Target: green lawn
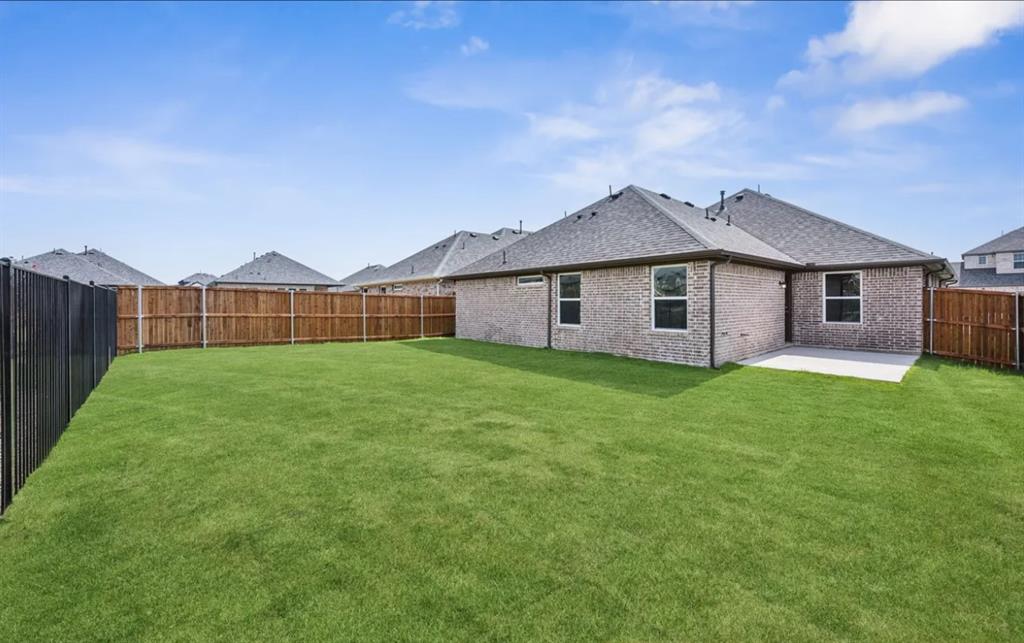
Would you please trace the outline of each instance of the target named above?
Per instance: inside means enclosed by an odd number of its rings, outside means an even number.
[[[1024,635],[1024,377],[923,359],[901,385],[732,366],[716,371],[610,357],[443,340],[175,351],[121,357],[0,523],[0,637],[7,640],[533,639],[1021,639]]]

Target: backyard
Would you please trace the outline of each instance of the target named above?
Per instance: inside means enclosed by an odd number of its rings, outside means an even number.
[[[445,340],[170,351],[120,357],[0,523],[0,637],[6,640],[133,639],[682,639],[1020,639],[1024,634],[1024,389],[1023,377],[924,357],[900,385],[731,365],[717,371],[612,357]]]

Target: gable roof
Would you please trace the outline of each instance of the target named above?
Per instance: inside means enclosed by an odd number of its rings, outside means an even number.
[[[354,285],[373,278],[378,272],[384,269],[383,264],[373,264],[359,270],[339,280],[340,285]]]
[[[178,281],[178,285],[186,286],[196,284],[204,286],[208,285],[216,279],[215,275],[208,273],[198,272],[190,275]]]
[[[97,249],[87,248],[81,255],[88,261],[108,271],[125,279],[127,283],[134,285],[164,285],[162,282],[139,270]]]
[[[64,249],[56,249],[49,252],[44,253],[15,262],[15,265],[59,279],[66,276],[75,281],[83,283],[95,282],[95,284],[107,286],[135,285],[124,278],[109,271],[98,265],[87,260],[80,254],[70,252]]]
[[[489,234],[469,231],[459,231],[379,271],[374,275],[353,284],[362,286],[375,284],[394,283],[443,278],[480,259],[531,236],[529,231],[520,232],[506,227]]]
[[[631,185],[618,192],[603,198],[533,233],[502,254],[495,253],[456,272],[453,276],[462,276],[533,271],[685,256],[709,256],[725,252],[754,258],[763,262],[795,267],[799,265],[794,259],[763,242],[736,226],[728,225],[722,220],[705,219],[705,211],[658,193]]]
[[[773,197],[749,189],[745,189],[725,199],[726,211],[733,223],[808,266],[866,265],[874,263],[925,262],[942,262],[943,259],[838,221]],[[720,202],[709,206],[713,212],[717,212]]]
[[[706,209],[631,184],[617,193],[607,196],[536,232],[503,253],[494,253],[454,273],[455,278],[581,268],[586,266],[613,265],[709,257],[732,257],[750,262],[790,268],[880,265],[931,265],[950,272],[945,260],[749,189],[743,190],[726,199],[725,214],[719,214],[719,202]]]
[[[334,279],[284,255],[274,251],[270,251],[215,279],[213,284],[233,284],[243,283],[248,284],[334,286],[340,285]]]
[[[982,254],[988,254],[1000,252],[1017,252],[1024,251],[1024,226],[1005,234],[964,253],[962,256]]]

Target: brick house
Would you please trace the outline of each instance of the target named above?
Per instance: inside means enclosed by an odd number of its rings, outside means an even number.
[[[913,353],[922,349],[922,287],[953,276],[946,261],[754,191],[743,190],[705,209],[632,185],[536,232],[502,252],[494,253],[451,274],[458,297],[456,329],[457,337],[529,346],[601,352],[702,366],[718,366],[793,344]]]
[[[1024,293],[1024,227],[1020,227],[964,253],[961,261],[953,264],[957,280],[953,287],[962,288]]]
[[[459,231],[387,267],[364,269],[343,280],[346,286],[352,289],[385,293],[418,294],[454,294],[454,283],[447,277],[452,273],[490,254],[501,250],[529,235],[528,231],[506,227],[489,234],[469,231]]]

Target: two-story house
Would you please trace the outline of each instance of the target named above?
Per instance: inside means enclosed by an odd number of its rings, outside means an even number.
[[[958,280],[952,287],[959,288],[1024,292],[1024,227],[1020,227],[962,254],[962,263],[952,264]]]

